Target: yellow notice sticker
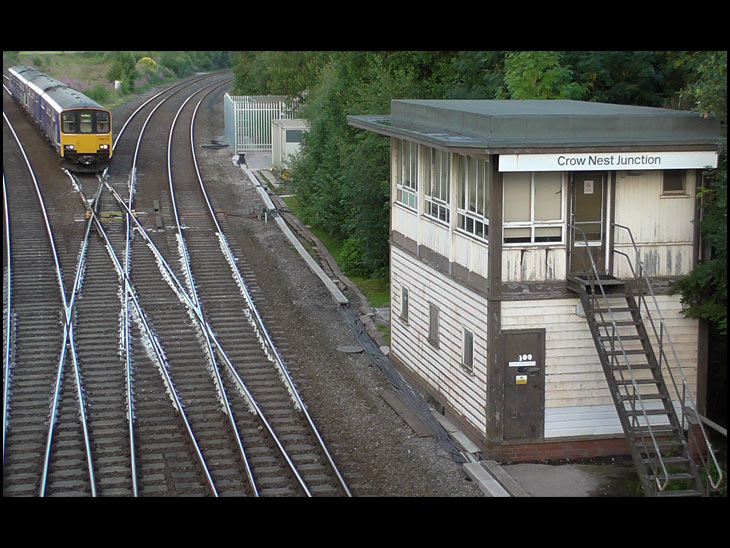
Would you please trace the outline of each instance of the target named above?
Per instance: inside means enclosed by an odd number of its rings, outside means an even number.
[[[514,378],[516,378],[516,384],[520,385],[521,384],[527,384],[527,375],[518,375]]]

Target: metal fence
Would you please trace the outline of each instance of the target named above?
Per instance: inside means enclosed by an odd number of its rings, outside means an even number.
[[[225,93],[224,100],[224,120],[226,136],[235,153],[253,151],[271,150],[272,144],[271,121],[275,119],[290,119],[298,117],[299,105],[298,101],[282,96],[231,96]]]

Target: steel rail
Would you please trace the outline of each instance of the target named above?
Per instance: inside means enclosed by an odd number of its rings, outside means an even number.
[[[80,287],[81,274],[89,231],[91,224],[87,224],[87,235],[80,254],[70,300],[66,294],[58,254],[42,194],[36,177],[26,153],[10,121],[3,111],[3,116],[9,128],[15,139],[33,181],[36,194],[38,198],[55,265],[55,271],[64,310],[63,342],[58,364],[56,380],[51,404],[49,424],[41,481],[40,496],[45,496],[53,433],[57,417],[57,410],[66,355],[66,347],[69,346],[74,368],[75,383],[80,416],[82,424],[90,484],[92,496],[96,496],[96,490],[88,428],[85,410],[85,405],[73,335],[72,314],[76,296]]]
[[[127,401],[133,489],[134,496],[138,496],[138,491],[136,473],[136,464],[133,426],[134,420],[132,390],[132,381],[133,369],[131,361],[129,330],[129,299],[133,292],[129,276],[129,272],[131,265],[131,232],[130,217],[125,214],[125,228],[126,234],[123,273],[122,277],[124,286],[123,323],[123,344],[125,355],[125,372]],[[148,331],[147,336],[153,342],[153,346],[160,364],[161,374],[164,369],[163,379],[175,401],[173,403],[181,413],[188,433],[204,471],[208,485],[214,495],[218,494],[204,458],[178,396],[170,378],[163,352],[156,337],[147,323],[145,315],[141,311],[140,304],[136,303],[138,314],[143,322],[144,328]],[[137,163],[142,140],[148,124],[158,108],[179,91],[185,85],[181,83],[173,88],[172,92],[157,103],[144,120],[137,139],[134,152],[132,166],[129,177],[128,190],[129,194],[128,203],[129,211],[133,206],[136,179]],[[146,101],[136,109],[124,123],[114,143],[115,147],[129,124],[144,107],[166,92],[172,90],[168,89],[158,93]],[[106,181],[108,171],[105,170],[102,181]],[[113,249],[109,243],[109,250]]]
[[[187,292],[184,286],[147,234],[141,224],[132,214],[121,197],[111,185],[105,183],[110,192],[134,223],[138,231],[145,240],[149,248],[155,256],[158,265],[164,269],[172,289],[186,306],[195,314],[195,318],[202,329],[207,331],[220,356],[223,360],[251,408],[252,413],[257,414],[292,471],[298,475],[296,468],[271,425],[265,417],[250,391],[240,377],[234,366],[228,357],[209,323],[202,316],[198,315],[198,311]]]
[[[217,338],[212,328],[204,317],[200,313],[189,295],[184,285],[178,278],[159,250],[149,237],[141,224],[132,213],[131,209],[117,191],[105,178],[104,180],[105,185],[119,205],[124,211],[127,218],[132,221],[138,231],[155,257],[158,264],[166,273],[168,282],[173,290],[184,304],[193,312],[201,328],[207,332],[219,355],[223,360],[248,403],[251,408],[251,412],[258,415],[293,472],[298,475],[296,468],[289,456],[246,385],[241,379]],[[113,249],[110,244],[109,251],[113,254]]]
[[[263,339],[268,349],[274,357],[278,368],[286,381],[289,390],[305,417],[340,484],[347,495],[352,496],[343,477],[340,473],[301,397],[296,389],[283,359],[268,332],[250,293],[247,285],[235,265],[235,259],[222,229],[218,222],[203,181],[200,171],[195,150],[194,136],[195,124],[198,110],[203,100],[214,90],[209,90],[198,102],[193,113],[190,132],[190,143],[197,179],[211,218],[216,228],[221,244],[222,250],[225,255],[244,298],[253,314],[257,328],[263,335]]]
[[[125,388],[127,404],[128,435],[130,444],[130,463],[133,493],[136,498],[139,494],[138,487],[134,433],[134,404],[132,383],[133,375],[132,355],[130,341],[129,294],[130,296],[129,275],[131,256],[131,230],[129,219],[125,217],[125,221],[124,292],[122,311],[122,343],[125,360]],[[153,108],[145,120],[138,137],[133,158],[133,162],[128,181],[129,206],[131,210],[133,205],[136,176],[136,164],[142,137],[148,122],[157,109],[168,99],[177,92],[173,91]],[[169,90],[163,90],[150,98],[139,106],[129,117],[125,122],[119,132],[113,146],[115,148],[129,124],[144,107]],[[107,178],[108,167],[102,177]]]
[[[137,476],[136,455],[134,436],[134,424],[133,375],[132,354],[130,350],[130,338],[129,297],[130,293],[129,276],[131,257],[131,226],[128,219],[125,215],[125,230],[126,234],[125,243],[124,268],[124,293],[122,311],[122,345],[125,358],[125,389],[127,405],[127,415],[130,449],[130,463],[133,495],[137,497],[139,493]],[[128,205],[131,210],[133,206],[136,179],[137,161],[142,139],[148,123],[152,116],[161,105],[179,91],[186,83],[182,82],[172,87],[162,90],[145,101],[134,110],[123,124],[113,144],[113,149],[115,149],[128,126],[141,110],[163,94],[170,92],[168,96],[162,99],[150,112],[144,121],[137,140],[133,157],[133,161],[128,180]],[[101,176],[102,180],[108,178],[108,166]],[[215,494],[215,489],[213,485],[212,489]]]
[[[202,304],[199,298],[189,260],[187,246],[184,238],[177,205],[176,195],[172,172],[172,146],[173,136],[178,119],[187,104],[200,90],[189,96],[179,108],[171,124],[168,138],[167,159],[167,172],[173,211],[176,223],[178,240],[181,247],[181,257],[189,286],[189,293],[196,308],[196,314],[201,317],[205,317]],[[259,493],[234,415],[222,380],[209,335],[206,329],[201,330],[205,340],[205,348],[207,352],[217,391],[234,435],[237,447],[243,462],[249,484],[254,495],[258,497]]]
[[[9,214],[5,174],[3,171],[3,193],[4,229],[4,246],[6,251],[7,265],[7,273],[5,294],[7,302],[6,311],[7,325],[4,326],[4,342],[5,348],[3,362],[3,411],[2,415],[3,425],[3,438],[2,442],[3,458],[3,480],[5,469],[5,454],[6,438],[8,422],[8,401],[10,381],[10,350],[14,337],[11,335],[14,329],[12,299],[12,283],[11,246]]]
[[[158,360],[158,366],[169,395],[175,408],[180,414],[197,456],[200,462],[209,487],[214,495],[219,496],[216,489],[206,463],[186,415],[182,404],[179,398],[169,375],[166,358],[159,342],[148,322],[144,311],[124,270],[115,253],[100,219],[93,209],[91,214],[98,232],[105,242],[106,248],[119,277],[129,283],[130,287],[129,294],[133,303],[144,332],[147,335]]]

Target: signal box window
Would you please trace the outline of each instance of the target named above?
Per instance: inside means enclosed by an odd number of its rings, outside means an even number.
[[[401,297],[401,310],[400,317],[404,323],[408,323],[409,307],[409,292],[408,288],[403,287]]]
[[[437,348],[439,347],[439,309],[431,303],[429,306],[429,329],[428,340],[431,345]]]
[[[469,371],[473,371],[473,333],[464,327],[463,332],[463,349],[462,364],[465,369]]]
[[[663,170],[662,192],[662,196],[686,196],[686,171],[682,170]]]
[[[562,174],[558,172],[544,172],[528,173],[505,173],[504,178],[503,207],[504,223],[504,243],[546,243],[562,241],[562,213],[563,209],[562,192]]]

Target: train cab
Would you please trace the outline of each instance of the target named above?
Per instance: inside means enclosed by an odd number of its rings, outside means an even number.
[[[68,164],[79,166],[93,166],[106,164],[112,155],[111,136],[111,113],[106,110],[93,108],[77,108],[64,110],[60,113],[59,144],[61,155]]]
[[[22,65],[9,69],[9,87],[11,94],[18,103],[31,117],[56,151],[60,158],[63,166],[73,171],[101,171],[107,166],[112,155],[112,116],[110,111],[80,92],[55,79],[51,78],[34,68]]]

